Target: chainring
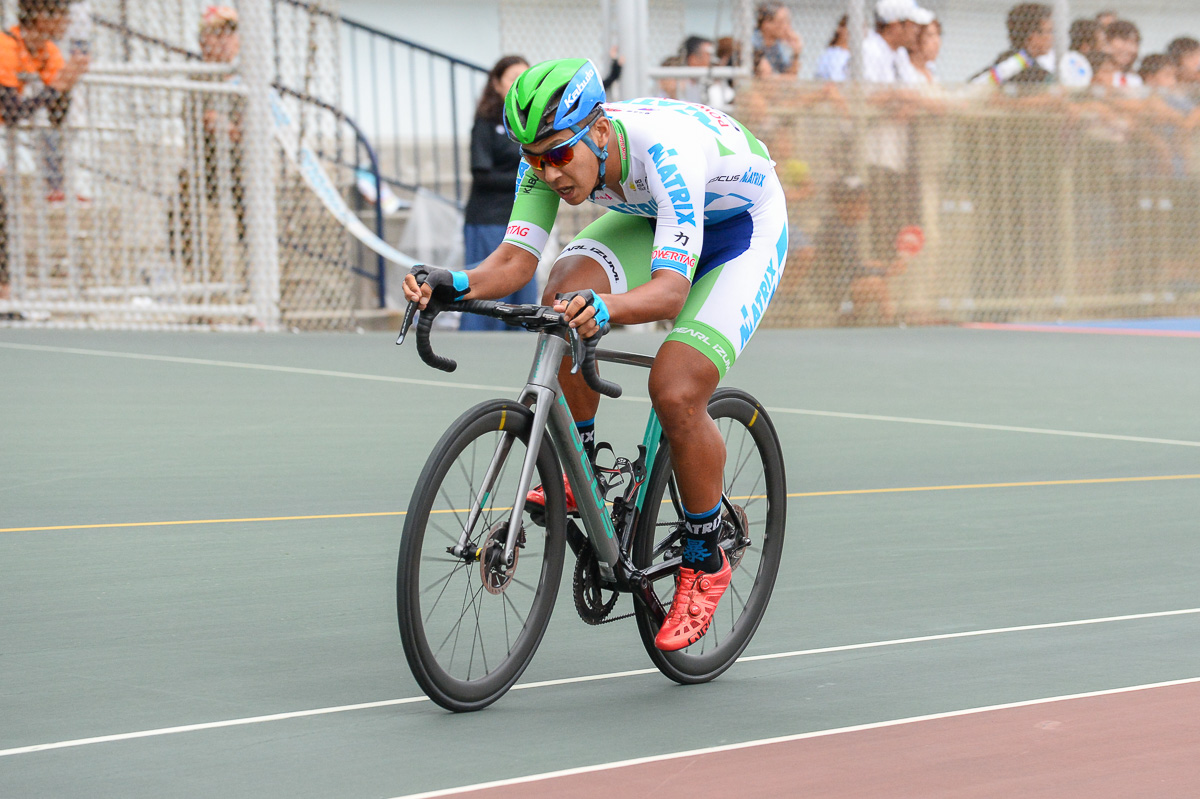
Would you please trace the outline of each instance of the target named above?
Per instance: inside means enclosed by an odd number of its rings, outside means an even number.
[[[581,619],[589,625],[604,624],[619,599],[618,591],[605,589],[602,585],[598,560],[592,548],[589,544],[584,546],[577,557],[574,571],[573,588],[575,607]]]

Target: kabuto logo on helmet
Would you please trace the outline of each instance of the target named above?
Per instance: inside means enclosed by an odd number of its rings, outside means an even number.
[[[575,78],[576,84],[572,91],[564,98],[563,105],[565,108],[569,108],[575,104],[584,90],[589,81],[594,79],[595,74],[589,64],[585,71],[581,71]]]

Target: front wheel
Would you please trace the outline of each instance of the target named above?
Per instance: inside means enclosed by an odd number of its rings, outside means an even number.
[[[786,520],[786,482],[782,449],[772,423],[762,406],[751,395],[736,389],[720,389],[712,396],[708,408],[724,439],[727,453],[723,476],[723,514],[728,522],[721,543],[733,569],[731,582],[712,619],[708,632],[693,645],[675,652],[662,652],[653,643],[659,630],[651,614],[638,603],[635,611],[642,641],[656,667],[669,678],[685,685],[713,680],[732,665],[748,645],[767,608],[781,560]],[[670,461],[669,447],[663,438],[647,486],[633,544],[633,560],[638,569],[677,559],[681,548],[676,530],[685,518]],[[653,586],[665,609],[671,607],[676,569],[660,575]]]
[[[543,439],[532,481],[542,483],[547,493],[544,527],[532,524],[528,512],[523,512],[511,563],[504,558],[510,519],[532,425],[533,412],[516,402],[492,399],[467,411],[447,430],[428,459],[409,504],[400,547],[397,580],[397,613],[403,648],[414,677],[431,700],[452,711],[478,710],[497,700],[516,682],[531,660],[549,622],[561,576],[565,549],[565,500],[560,467],[547,440]],[[464,547],[458,545],[474,509],[479,510]]]

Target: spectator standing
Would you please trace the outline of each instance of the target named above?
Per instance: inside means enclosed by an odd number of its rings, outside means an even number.
[[[908,66],[901,70],[905,83],[920,85],[932,85],[938,83],[936,61],[940,53],[942,27],[940,21],[935,19],[930,23],[919,27],[915,45],[908,53]]]
[[[848,80],[849,63],[851,54],[849,48],[848,15],[843,15],[838,22],[833,35],[828,45],[819,58],[815,74],[818,79],[840,82]]]
[[[205,238],[215,246],[218,237],[211,232],[220,229],[212,226],[200,226],[210,234],[197,233],[196,225],[202,212],[216,208],[222,199],[222,187],[227,185],[234,212],[237,242],[245,242],[246,216],[244,181],[244,152],[241,145],[243,101],[232,95],[202,96],[197,102],[200,106],[202,127],[201,136],[194,146],[199,146],[203,159],[203,174],[199,176],[201,196],[204,210],[197,208],[193,182],[196,178],[186,165],[179,173],[179,232],[183,263],[190,268],[195,266],[197,238]],[[241,53],[237,11],[230,6],[208,6],[202,14],[198,34],[200,52],[204,63],[233,64]],[[172,247],[175,228],[173,209],[169,215],[171,219]],[[216,76],[213,80],[228,80],[226,76]]]
[[[1143,85],[1142,78],[1132,69],[1137,60],[1141,42],[1140,32],[1134,23],[1124,20],[1118,19],[1105,28],[1106,49],[1113,58],[1117,70],[1113,85],[1118,88],[1136,87]]]
[[[713,108],[727,112],[732,110],[735,97],[735,90],[733,80],[727,78],[714,81],[708,88],[706,104]],[[715,62],[719,66],[737,66],[740,62],[740,56],[741,44],[731,37],[721,37],[716,44]]]
[[[916,172],[910,163],[910,135],[908,120],[920,107],[915,93],[903,88],[909,48],[915,49],[920,26],[934,22],[933,13],[916,5],[913,0],[879,0],[875,7],[876,29],[865,38],[863,45],[863,73],[865,81],[879,85],[870,98],[872,103],[882,111],[867,130],[863,142],[864,158],[867,164],[872,252],[875,258],[886,258],[901,227],[919,222],[920,210],[914,201]]]
[[[681,49],[682,62],[684,66],[708,68],[713,65],[714,55],[714,46],[712,40],[699,36],[694,35],[688,37],[684,42]],[[704,80],[692,78],[676,79],[674,97],[688,102],[705,103],[708,97]]]
[[[1096,20],[1088,18],[1080,18],[1073,21],[1069,30],[1069,49],[1059,63],[1058,72],[1059,83],[1069,88],[1083,88],[1091,85],[1092,71],[1088,57],[1091,53],[1101,49],[1102,29]]]
[[[471,137],[471,157],[472,185],[464,216],[464,258],[468,271],[501,246],[513,205],[515,181],[521,158],[520,147],[506,136],[502,119],[504,99],[510,87],[529,66],[524,57],[512,55],[499,59],[492,68],[477,107]],[[498,320],[465,313],[460,324],[461,330],[516,330]],[[513,303],[537,303],[539,298],[535,279],[502,301]]]
[[[793,76],[798,74],[800,59],[803,48],[803,41],[798,32],[793,28],[788,7],[778,2],[767,2],[759,5],[757,11],[757,27],[753,34],[752,43],[754,50],[762,50],[774,73]]]
[[[47,197],[48,202],[61,202],[65,200],[64,181],[64,152],[62,131],[60,126],[53,126],[42,133],[42,142],[48,192]],[[93,26],[89,0],[70,0],[69,22],[62,41],[56,42],[61,52],[65,43],[68,52],[73,57],[90,58],[90,43],[92,36]],[[80,196],[80,202],[88,199]]]
[[[1166,53],[1172,60],[1176,67],[1177,78],[1180,84],[1189,89],[1195,89],[1200,87],[1200,41],[1194,38],[1184,36],[1172,40],[1168,46]]]
[[[70,22],[68,0],[18,0],[18,24],[6,31],[0,31],[0,118],[6,128],[30,117],[40,108],[47,108],[52,128],[59,129],[65,121],[69,107],[71,90],[87,70],[89,62],[87,54],[73,54],[69,60],[65,59],[54,41],[62,38]],[[6,200],[4,190],[5,176],[0,175],[0,299],[7,299],[10,291],[9,282]]]
[[[1040,3],[1022,3],[1011,8],[1006,21],[1011,48],[999,55],[992,65],[973,76],[970,82],[997,85],[1009,84],[1044,84],[1052,81],[1053,75],[1037,61],[1052,51],[1053,45],[1053,20],[1050,6]]]
[[[866,82],[882,84],[895,84],[903,82],[902,63],[908,61],[907,50],[916,47],[916,39],[921,25],[928,25],[934,21],[934,13],[915,4],[914,0],[879,0],[875,7],[876,29],[866,36],[863,43],[863,77]]]

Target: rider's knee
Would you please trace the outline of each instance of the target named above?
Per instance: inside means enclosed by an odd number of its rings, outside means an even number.
[[[557,294],[585,289],[591,289],[599,293],[607,293],[611,291],[610,285],[602,267],[592,259],[584,256],[570,256],[556,261],[547,281],[542,297],[542,304],[552,305]]]
[[[652,372],[648,387],[652,404],[665,427],[686,425],[690,420],[705,416],[708,400],[707,387],[697,382],[658,377]]]

